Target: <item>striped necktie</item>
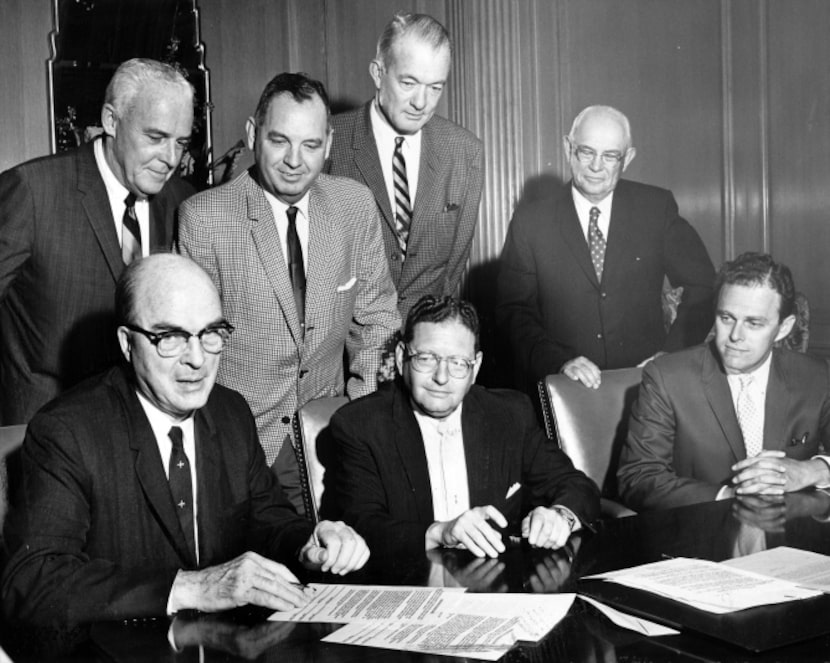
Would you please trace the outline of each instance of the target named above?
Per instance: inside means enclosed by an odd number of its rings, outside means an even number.
[[[412,218],[412,211],[409,194],[406,164],[402,151],[403,137],[398,136],[395,140],[395,148],[393,156],[393,174],[396,209],[395,215],[397,238],[403,256],[405,256]]]

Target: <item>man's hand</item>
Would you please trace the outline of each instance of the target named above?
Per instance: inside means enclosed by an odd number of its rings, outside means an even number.
[[[283,565],[249,551],[226,563],[197,571],[179,571],[172,586],[168,604],[171,611],[175,613],[183,609],[194,609],[206,612],[213,612],[250,604],[264,607],[274,610],[288,610],[305,605],[308,599],[304,595],[298,579]]]
[[[447,549],[435,549],[427,551],[427,558],[434,564],[439,564],[451,576],[452,580],[457,586],[464,587],[474,592],[501,593],[507,592],[508,588],[504,575],[506,564],[495,558],[476,558],[470,559],[468,553],[463,551]]]
[[[743,495],[737,497],[732,507],[732,512],[741,523],[769,532],[784,532],[787,516],[787,509],[785,498],[779,495]]]
[[[586,387],[595,389],[599,388],[601,381],[601,371],[595,364],[585,357],[581,356],[570,360],[565,363],[560,370],[561,373],[573,380],[581,382]]]
[[[465,512],[453,520],[447,521],[440,521],[433,523],[427,531],[427,548],[435,547],[440,545],[450,547],[462,545],[478,557],[496,557],[505,550],[501,534],[490,526],[488,521],[492,521],[499,527],[507,527],[507,519],[494,507],[490,505],[482,507],[476,507]]]
[[[819,459],[815,459],[800,461],[788,458],[783,451],[773,450],[763,450],[756,456],[742,460],[732,466],[733,475],[732,482],[737,495],[761,494],[766,495],[779,495],[823,483],[830,475],[830,471],[826,463]]]
[[[526,538],[531,546],[550,549],[558,549],[565,545],[571,533],[571,528],[567,519],[557,510],[541,506],[535,508],[523,519],[521,528],[522,532],[522,537]]]
[[[363,567],[369,559],[370,552],[364,539],[351,528],[340,521],[321,521],[315,528],[314,532],[307,542],[300,551],[300,561],[308,568],[318,569],[324,572],[330,572],[337,575],[343,575]]]

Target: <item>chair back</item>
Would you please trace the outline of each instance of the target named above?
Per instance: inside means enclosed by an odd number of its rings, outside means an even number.
[[[570,458],[576,467],[581,470],[599,486],[603,495],[602,506],[603,515],[630,515],[635,513],[617,504],[616,473],[620,453],[626,437],[630,410],[637,395],[642,373],[641,367],[602,371],[599,389],[591,389],[561,374],[548,375],[539,385],[546,432]]]
[[[321,433],[327,428],[331,417],[335,411],[348,402],[348,398],[343,396],[314,399],[299,408],[294,418],[294,446],[299,468],[303,499],[306,517],[316,524],[319,520],[319,510],[324,488],[323,481],[325,469],[320,460],[317,443]]]
[[[27,428],[26,424],[22,425],[0,426],[0,532],[2,532],[2,527],[8,507],[8,481],[6,465],[6,457],[21,446],[23,442]]]

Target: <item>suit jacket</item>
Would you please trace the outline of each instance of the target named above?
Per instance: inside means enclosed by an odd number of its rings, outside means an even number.
[[[311,532],[311,525],[292,510],[264,459],[251,413],[241,395],[216,385],[206,405],[195,414],[199,564],[188,550],[178,520],[156,440],[135,391],[128,368],[117,367],[78,386],[44,408],[30,423],[21,453],[22,480],[17,487],[4,534],[11,556],[2,580],[2,601],[6,619],[40,623],[66,623],[165,614],[168,595],[178,569],[203,568],[228,561],[249,549],[282,562],[292,560]]]
[[[325,516],[341,518],[363,536],[376,559],[390,559],[404,552],[424,549],[426,529],[435,521],[427,462],[420,430],[406,389],[399,383],[387,386],[338,410],[331,419],[332,458],[326,468],[322,508]],[[471,506],[494,505],[510,522],[517,523],[532,507],[558,504],[569,507],[584,523],[594,519],[599,511],[598,489],[539,428],[529,398],[512,390],[490,390],[474,385],[464,399],[461,419]],[[521,500],[506,503],[507,491],[517,482],[521,484]]]
[[[713,500],[722,486],[727,485],[732,477],[731,466],[747,456],[727,380],[713,345],[709,344],[662,357],[646,365],[638,398],[632,409],[627,440],[622,451],[617,475],[620,494],[625,504],[636,510],[663,508]],[[821,359],[781,349],[774,349],[766,394],[764,433],[764,449],[784,450],[789,458],[805,460],[827,449],[830,442],[830,373],[827,362]]]
[[[361,108],[337,115],[333,120],[334,136],[330,156],[330,172],[362,182],[370,188],[383,218],[383,237],[391,275],[398,292],[399,309],[404,320],[409,309],[423,295],[455,295],[467,263],[477,221],[484,176],[484,159],[481,141],[470,132],[442,117],[434,116],[422,129],[422,148],[418,187],[414,203],[412,224],[407,246],[406,260],[402,261],[395,228],[395,217],[389,199],[370,119],[371,100]]]
[[[511,222],[502,255],[498,284],[497,321],[507,334],[521,374],[530,387],[549,374],[558,372],[566,361],[583,355],[605,370],[633,366],[661,350],[672,351],[702,342],[713,322],[711,297],[715,271],[697,232],[680,216],[674,198],[668,190],[620,179],[614,193],[602,279],[598,283],[587,243],[581,228],[568,182],[548,198],[518,207]],[[662,315],[661,294],[665,275],[674,287],[683,286],[684,290],[675,321],[667,335]]]
[[[0,425],[27,423],[36,410],[67,387],[113,364],[119,357],[113,313],[115,284],[124,267],[115,226],[104,182],[98,170],[91,143],[74,150],[28,162],[0,174],[0,380]],[[150,239],[152,252],[169,251],[173,242],[175,209],[193,189],[175,177],[150,202]]]
[[[395,292],[385,261],[377,259],[383,253],[378,215],[368,189],[350,180],[321,175],[309,191],[310,224],[306,264],[306,331],[301,329],[287,267],[270,205],[252,174],[247,171],[228,184],[194,196],[181,207],[179,250],[199,263],[213,279],[221,295],[224,313],[236,330],[223,354],[218,381],[242,393],[252,408],[269,466],[291,430],[290,421],[297,408],[312,399],[344,394],[344,351],[348,357],[348,383],[345,387],[350,398],[375,390],[382,349],[400,325]]]

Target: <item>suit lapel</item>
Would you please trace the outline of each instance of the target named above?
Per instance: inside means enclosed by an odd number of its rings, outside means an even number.
[[[336,226],[337,213],[329,208],[328,201],[322,193],[319,187],[316,183],[309,192],[309,237],[307,255],[306,321],[319,325],[331,316],[331,308],[338,274],[331,272],[342,265],[342,258],[338,258],[337,254],[340,249],[336,240],[340,235]]]
[[[249,218],[251,222],[253,240],[259,254],[260,260],[277,298],[295,343],[301,344],[303,336],[298,317],[286,261],[282,249],[271,206],[266,198],[263,190],[248,173],[245,182]]]
[[[785,438],[785,430],[792,418],[788,415],[793,391],[797,389],[796,385],[790,384],[790,377],[782,361],[780,352],[773,350],[766,394],[764,426],[764,449],[785,450],[787,442]]]
[[[481,408],[474,394],[475,386],[464,400],[462,410],[462,433],[467,470],[469,498],[471,507],[492,503],[493,488],[494,479],[492,472],[493,455],[490,441],[495,437],[492,430],[487,430],[489,419],[486,412]]]
[[[353,136],[353,146],[355,163],[373,194],[384,219],[391,229],[395,231],[395,223],[383,174],[382,167],[372,129],[370,115],[371,101],[365,105],[361,120],[362,124],[358,127]],[[393,155],[389,155],[390,160]]]
[[[81,197],[81,203],[85,211],[87,218],[103,254],[114,281],[118,279],[124,267],[117,235],[115,228],[112,210],[110,206],[106,188],[95,161],[93,144],[89,143],[78,150],[76,155],[77,173],[77,187]]]
[[[606,250],[603,269],[603,279],[607,278],[613,281],[619,278],[624,272],[624,266],[634,264],[638,247],[642,246],[636,235],[638,228],[637,220],[631,216],[633,207],[624,181],[620,181],[614,191],[608,234],[606,238]]]
[[[149,422],[134,392],[133,385],[123,376],[117,385],[121,394],[127,423],[127,433],[134,460],[135,471],[149,507],[181,559],[190,568],[196,568],[196,561],[190,551],[179,523],[169,486],[156,440]]]
[[[726,440],[737,461],[746,457],[745,447],[732,400],[731,393],[726,376],[714,355],[716,351],[711,343],[708,347],[710,351],[704,354],[702,363],[701,376],[704,392],[711,408],[720,426]]]
[[[414,496],[416,512],[418,521],[429,522],[434,521],[434,512],[427,463],[421,433],[406,392],[401,387],[395,387],[395,393],[393,403],[394,420],[395,424],[394,443],[396,447],[409,484],[409,489]]]
[[[198,512],[197,517],[200,560],[206,563],[218,557],[218,551],[222,548],[217,537],[222,537],[222,532],[215,530],[210,519],[203,514],[221,514],[223,510],[222,504],[229,503],[223,500],[225,484],[219,481],[223,476],[219,442],[216,438],[215,428],[207,408],[202,408],[196,412],[194,419],[194,429],[197,464],[197,498]]]
[[[599,285],[590,255],[590,251],[581,227],[574,203],[571,190],[572,184],[568,183],[562,196],[556,200],[555,219],[559,219],[559,230],[563,240],[568,246],[578,265],[592,284],[598,289]]]

